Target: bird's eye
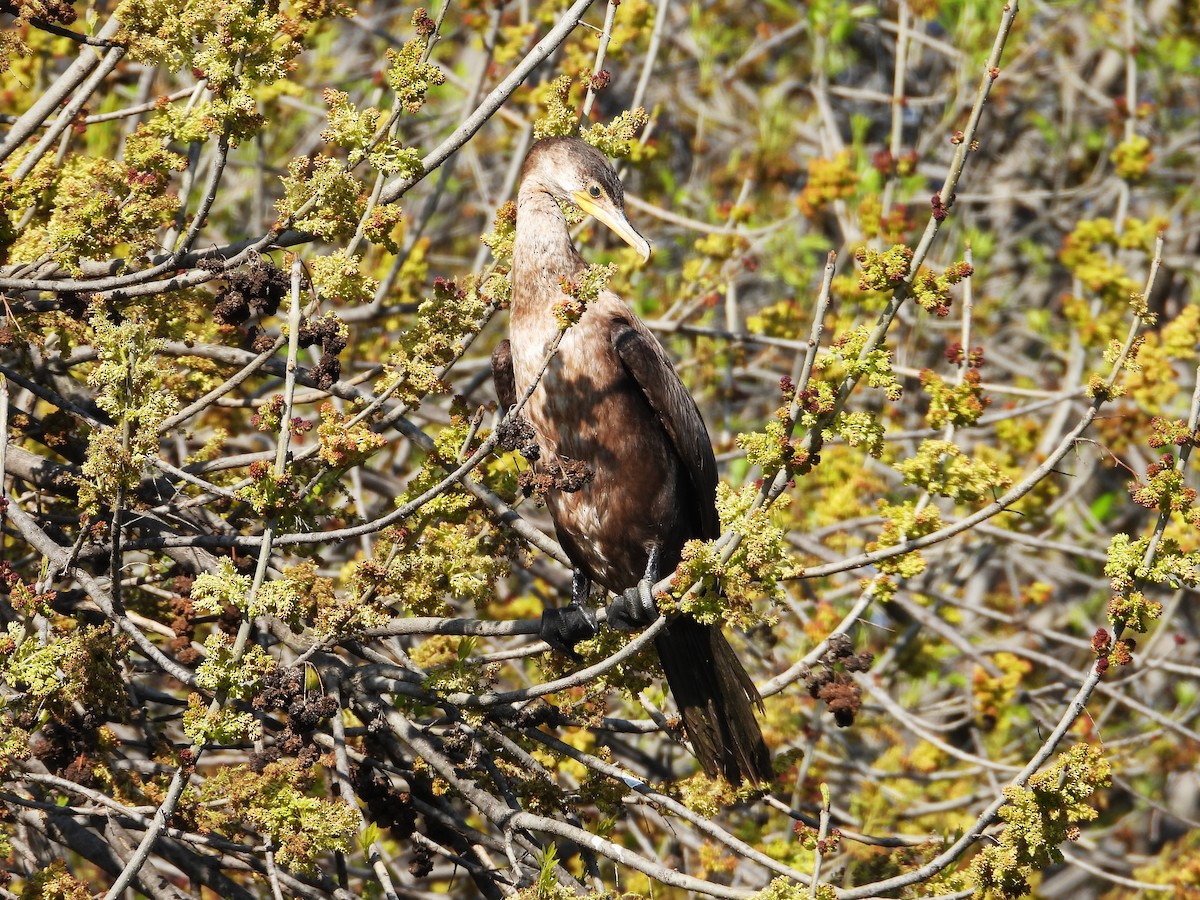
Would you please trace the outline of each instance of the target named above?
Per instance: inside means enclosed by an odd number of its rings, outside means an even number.
[[[593,185],[588,188],[589,195],[593,198],[598,199],[601,195],[601,188],[597,185]]]

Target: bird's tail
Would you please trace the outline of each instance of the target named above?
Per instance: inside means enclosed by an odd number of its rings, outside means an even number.
[[[771,757],[755,716],[754,707],[762,708],[762,700],[754,684],[718,625],[703,625],[688,615],[673,618],[656,640],[656,647],[688,736],[706,774],[710,777],[721,775],[735,786],[746,780],[759,784],[772,779]]]

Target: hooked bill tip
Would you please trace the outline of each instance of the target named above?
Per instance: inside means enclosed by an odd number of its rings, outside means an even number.
[[[652,251],[649,242],[632,227],[622,210],[613,206],[611,202],[602,204],[595,201],[582,191],[577,191],[573,196],[576,203],[584,212],[595,217],[640,254],[644,263],[649,260]]]

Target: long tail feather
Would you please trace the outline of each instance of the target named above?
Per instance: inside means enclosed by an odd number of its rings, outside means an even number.
[[[676,703],[680,710],[686,731],[705,773],[711,777],[721,774],[735,786],[746,780],[759,784],[772,778],[771,758],[755,716],[754,707],[762,708],[762,700],[753,682],[718,626],[701,624],[689,616],[680,616],[670,622],[656,641],[656,647]]]

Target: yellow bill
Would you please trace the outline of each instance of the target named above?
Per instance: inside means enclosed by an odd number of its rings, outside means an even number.
[[[644,262],[650,258],[652,250],[649,242],[634,229],[623,213],[615,208],[606,198],[598,202],[583,191],[575,191],[572,196],[574,201],[584,212],[600,221],[627,243],[639,252]]]

